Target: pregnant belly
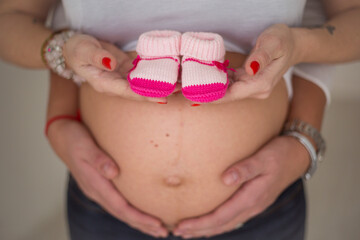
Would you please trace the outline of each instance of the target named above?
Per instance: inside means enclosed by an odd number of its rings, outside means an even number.
[[[241,159],[249,156],[270,139],[279,133],[285,119],[288,102],[285,83],[281,81],[276,87],[269,98],[265,100],[253,100],[249,99],[223,104],[204,104],[198,107],[191,107],[191,102],[184,98],[181,93],[170,96],[166,105],[154,103],[132,101],[119,97],[109,96],[96,92],[87,84],[81,85],[80,106],[84,123],[88,126],[99,146],[105,150],[117,163],[121,169],[120,175],[112,181],[128,202],[141,211],[161,219],[170,230],[182,219],[197,216],[211,212],[228,198],[237,190],[238,186],[230,187],[223,184],[221,180],[221,175],[225,169]]]

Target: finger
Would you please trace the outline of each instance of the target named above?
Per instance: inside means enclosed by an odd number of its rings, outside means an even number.
[[[123,97],[134,100],[141,101],[156,102],[167,103],[167,99],[165,97],[161,98],[145,97],[133,92],[127,80],[121,78],[120,74],[115,71],[111,72],[103,71],[92,66],[83,66],[80,71],[94,89],[100,92]]]
[[[159,225],[159,221],[150,217],[148,218],[145,214],[142,222],[140,221],[136,222],[128,217],[126,208],[129,206],[127,202],[113,185],[110,181],[100,175],[91,165],[86,162],[83,163],[86,163],[82,165],[82,171],[86,171],[86,174],[91,178],[85,182],[86,188],[89,189],[90,195],[87,194],[88,197],[99,204],[103,209],[113,216],[125,222],[135,228],[141,231],[154,236],[159,236],[164,235],[164,230],[158,227]]]
[[[156,103],[166,104],[167,102],[167,98],[165,97],[149,97],[140,95],[134,92],[131,88],[127,80],[119,79],[117,75],[112,77],[110,72],[104,72],[102,75],[103,80],[97,81],[97,82],[100,86],[99,88],[103,89],[104,92],[107,92],[111,94],[138,101],[144,101]]]
[[[157,224],[146,223],[144,224],[136,222],[133,222],[129,219],[127,219],[126,214],[123,213],[118,210],[114,209],[110,206],[106,205],[108,204],[104,202],[104,200],[98,197],[88,197],[91,199],[96,202],[108,213],[114,217],[128,224],[132,227],[152,236],[156,237],[163,236],[167,236],[167,230],[166,230],[159,228]],[[98,180],[98,178],[94,177],[94,181],[95,180],[101,184],[102,180]],[[96,172],[95,168],[92,170]],[[101,175],[97,175],[100,176],[101,178]],[[94,176],[94,174],[91,175]],[[105,189],[107,189],[106,186]]]
[[[266,207],[260,208],[262,207],[254,207],[244,211],[234,219],[226,224],[222,226],[204,231],[200,231],[193,234],[196,237],[204,236],[209,237],[229,232],[235,231],[240,228],[248,221],[254,217],[255,217],[261,213],[266,209]]]
[[[214,102],[215,103],[222,103],[240,100],[243,99],[256,96],[258,89],[262,87],[260,83],[259,82],[251,81],[238,81],[234,83],[228,88],[228,89],[224,97]]]
[[[83,144],[86,144],[86,147],[87,151],[84,151],[85,156],[82,157],[84,161],[88,163],[95,169],[103,176],[108,179],[112,179],[118,175],[120,171],[116,163],[104,152],[94,143],[90,136],[89,137]]]
[[[268,98],[271,94],[274,87],[278,82],[281,78],[284,73],[283,64],[284,66],[283,60],[277,59],[267,66],[263,71],[258,73],[254,76],[251,76],[246,73],[239,75],[239,81],[235,82],[229,89],[229,94],[228,98],[232,100],[239,100],[247,98],[264,99]]]
[[[228,75],[229,83],[230,84],[234,83],[235,81],[236,72],[230,71],[228,71]],[[236,69],[235,71],[237,71]]]
[[[229,186],[234,185],[242,184],[254,178],[263,173],[265,169],[264,162],[256,155],[255,155],[243,160],[241,160],[233,165],[223,173],[222,177],[223,183]]]
[[[117,61],[115,57],[108,51],[102,48],[101,44],[98,42],[94,40],[95,41],[85,41],[78,47],[77,52],[77,56],[79,56],[79,58],[83,66],[84,65],[88,64],[103,70],[110,71],[116,68]]]
[[[143,213],[128,204],[124,197],[121,194],[113,185],[112,183],[104,179],[104,181],[98,181],[96,188],[97,188],[102,204],[107,211],[116,217],[126,222],[137,226],[137,228],[146,229],[146,228],[150,229],[154,229],[158,231],[167,231],[162,225],[161,221],[149,215]]]
[[[240,228],[251,218],[257,215],[259,213],[255,211],[251,208],[244,211],[234,218],[234,219],[223,225],[213,228],[202,230],[191,232],[183,235],[184,238],[207,237],[211,237],[229,232],[235,231]]]
[[[258,92],[260,87],[262,87],[260,82],[258,81],[254,81],[255,76],[251,76],[247,74],[244,68],[238,68],[234,74],[232,79],[233,83],[228,88],[224,97],[220,99],[213,102],[211,102],[216,104],[220,103],[224,103],[231,102],[243,99],[250,97],[256,97],[257,90]]]
[[[224,97],[215,101],[214,101],[210,103],[218,104],[236,101],[248,98],[264,99],[265,98],[269,96],[262,93],[268,93],[267,91],[263,90],[262,91],[263,86],[260,82],[252,81],[238,81],[234,83],[228,88],[228,89]]]
[[[239,229],[243,226],[243,220],[242,215],[240,215],[228,223],[218,228],[212,229],[212,232],[207,233],[207,236],[213,236],[229,232],[235,231]]]
[[[207,229],[189,233],[182,235],[182,237],[186,239],[190,238],[194,238],[207,237],[207,238],[217,236],[215,235],[225,234],[223,233],[234,231],[240,227],[238,227],[242,222],[243,218],[242,214],[238,216],[231,221],[230,221],[226,224],[218,227]]]
[[[101,46],[106,50],[113,54],[116,58],[117,62],[117,65],[115,69],[114,70],[120,73],[121,77],[122,76],[125,80],[129,71],[133,66],[132,62],[133,62],[128,55],[120,49],[118,48],[114,45],[113,44],[102,41],[100,41]]]
[[[116,69],[114,69],[117,74],[118,72],[122,79],[123,79],[127,82],[127,77],[129,72],[133,67],[133,62],[130,58],[129,55],[124,52],[120,49],[114,45],[110,43],[104,41],[100,41],[101,46],[106,50],[110,52],[116,57],[117,63]],[[121,91],[123,93],[122,96],[132,99],[136,100],[145,101],[155,102],[165,104],[163,103],[167,103],[167,101],[166,97],[161,98],[157,98],[142,96],[138,94],[134,94],[132,90],[128,92],[127,90],[129,90],[128,84],[126,84],[125,92]],[[114,95],[119,95],[118,91],[116,90],[116,86],[109,86],[105,88],[108,89],[112,89],[115,91],[107,93]],[[112,79],[117,81],[119,77],[116,73]],[[177,83],[175,91],[182,87],[178,84]],[[103,72],[102,76],[104,77],[107,74]],[[107,92],[106,89],[105,92]],[[117,82],[112,82],[115,83]]]
[[[236,72],[232,72],[231,79],[229,78],[230,83],[224,97],[210,103],[218,104],[221,103],[225,103],[235,101],[239,99],[247,97],[247,95],[243,96],[240,96],[238,93],[239,83],[243,76],[247,76],[247,74],[244,68],[240,68],[236,69]],[[252,82],[250,81],[245,81],[250,83]]]
[[[271,34],[262,34],[257,40],[255,48],[248,57],[244,64],[246,72],[250,75],[254,75],[258,72],[260,72],[264,69],[274,60],[284,55],[283,49],[281,47],[281,39],[275,35]]]
[[[248,211],[251,212],[255,212],[259,209],[258,204],[260,197],[266,189],[266,182],[265,178],[261,177],[257,177],[252,180],[247,182],[228,200],[215,211],[219,213],[216,213],[211,216],[207,215],[203,219],[193,220],[191,223],[189,220],[185,220],[179,224],[175,231],[180,231],[182,236],[188,235],[195,236],[212,232],[212,229],[218,229],[222,228],[231,222],[235,221],[242,222],[246,221],[245,217]],[[224,217],[219,216],[220,214]]]
[[[224,203],[212,212],[203,216],[183,220],[178,224],[174,230],[174,233],[180,234],[181,233],[188,233],[201,230],[214,228],[225,224],[233,219],[243,211],[243,207],[240,203],[246,200],[246,196],[244,197],[242,187]]]
[[[236,101],[237,100],[242,98],[246,98],[248,96],[246,95],[239,95],[238,89],[241,88],[242,83],[238,82],[235,82],[228,88],[226,94],[221,98],[215,101],[211,102],[211,103],[215,104],[219,104]],[[241,91],[243,92],[239,92],[242,93],[245,91]],[[250,92],[249,95],[251,94]]]

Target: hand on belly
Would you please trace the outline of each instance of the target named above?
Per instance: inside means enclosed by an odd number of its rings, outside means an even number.
[[[206,104],[199,107],[190,107],[189,101],[179,94],[169,97],[167,105],[132,101],[116,97],[106,96],[96,92],[85,84],[81,87],[81,111],[85,123],[90,129],[99,145],[117,162],[121,169],[119,177],[114,180],[114,184],[128,201],[137,208],[161,219],[171,229],[182,219],[201,215],[212,211],[234,193],[239,186],[225,186],[221,180],[221,175],[229,166],[254,152],[271,138],[279,133],[286,115],[287,103],[286,87],[283,81],[274,89],[272,96],[265,100],[245,100],[223,104]]]

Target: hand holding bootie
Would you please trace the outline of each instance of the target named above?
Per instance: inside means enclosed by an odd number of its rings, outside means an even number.
[[[188,99],[195,102],[209,102],[217,100],[221,98],[225,95],[229,83],[227,71],[228,61],[227,59],[224,63],[225,49],[223,39],[219,34],[207,32],[187,32],[182,34],[180,55],[183,55],[181,64],[182,66],[182,73],[181,77],[182,85],[182,94]]]
[[[139,95],[150,97],[165,97],[171,94],[175,89],[179,74],[180,66],[180,61],[179,57],[180,53],[180,49],[181,33],[176,31],[162,30],[156,30],[141,34],[138,41],[136,49],[138,56],[133,62],[134,67],[130,70],[127,78],[129,82],[131,89]]]

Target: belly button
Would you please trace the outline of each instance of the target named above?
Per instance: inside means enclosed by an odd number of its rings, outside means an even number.
[[[169,176],[171,177],[166,177],[164,180],[166,185],[173,187],[176,187],[181,185],[182,184],[182,180],[179,177],[175,176]]]

